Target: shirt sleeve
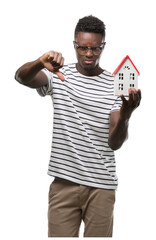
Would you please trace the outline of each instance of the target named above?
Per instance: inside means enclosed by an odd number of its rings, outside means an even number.
[[[117,97],[112,107],[111,112],[115,111],[119,111],[122,105],[122,101],[120,97]]]
[[[48,84],[39,88],[36,89],[39,95],[43,97],[47,95],[52,95],[52,85],[53,77],[53,73],[49,71],[46,69],[42,69],[42,72],[44,72],[48,79]]]

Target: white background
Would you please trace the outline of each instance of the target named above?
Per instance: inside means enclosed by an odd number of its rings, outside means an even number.
[[[106,25],[106,46],[101,59],[101,66],[112,73],[124,57],[128,54],[140,72],[139,85],[143,96],[141,106],[134,112],[130,121],[129,132],[129,138],[122,148],[116,152],[117,170],[119,185],[116,197],[114,228],[114,239],[155,239],[156,235],[155,230],[156,200],[155,187],[156,183],[155,144],[155,107],[154,96],[156,87],[155,70],[156,39],[155,28],[156,17],[155,12],[155,1],[150,0],[146,1],[136,0],[127,1],[123,0],[81,0],[77,1],[29,0],[6,0],[1,2],[0,11],[0,41],[0,65],[1,69],[0,112],[1,127],[0,132],[1,141],[0,162],[0,239],[14,239],[18,240],[33,239],[47,239],[47,216],[49,183],[53,180],[47,174],[48,163],[50,154],[52,127],[52,105],[50,97],[42,98],[33,90],[19,84],[13,79],[16,69],[26,62],[34,60],[47,51],[54,50],[62,52],[66,63],[76,62],[75,54],[72,43],[75,26],[79,18],[92,14],[103,20]],[[82,223],[80,235],[82,238],[84,225]]]

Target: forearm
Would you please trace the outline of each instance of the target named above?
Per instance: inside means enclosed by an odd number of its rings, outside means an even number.
[[[42,70],[44,67],[40,60],[41,59],[37,59],[37,60],[30,62],[27,63],[22,66],[16,71],[15,75],[15,79],[20,83],[24,85],[28,85],[29,83],[33,81],[34,77],[36,76],[38,72]]]
[[[109,138],[108,142],[111,149],[115,150],[119,149],[127,138],[128,136],[128,130],[129,120],[122,120],[120,117],[116,125],[112,130],[109,135]]]

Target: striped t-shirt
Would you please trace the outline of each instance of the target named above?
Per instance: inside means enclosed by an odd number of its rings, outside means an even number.
[[[48,174],[54,177],[62,178],[79,184],[106,189],[117,189],[116,163],[115,162],[114,151],[109,147],[108,142],[110,118],[110,113],[113,111],[118,111],[121,105],[121,101],[119,97],[114,96],[114,78],[110,73],[104,70],[99,76],[85,76],[78,72],[76,68],[76,64],[70,64],[64,66],[60,71],[65,75],[65,81],[63,82],[54,74],[50,72],[46,69],[42,70],[48,76],[48,85],[37,89],[38,92],[41,96],[50,95],[52,99],[54,108],[53,129],[53,135],[51,153],[48,170]]]

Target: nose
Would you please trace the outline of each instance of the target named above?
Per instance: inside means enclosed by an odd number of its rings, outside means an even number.
[[[92,49],[88,49],[86,53],[87,58],[88,57],[92,57],[93,56],[93,52]]]

